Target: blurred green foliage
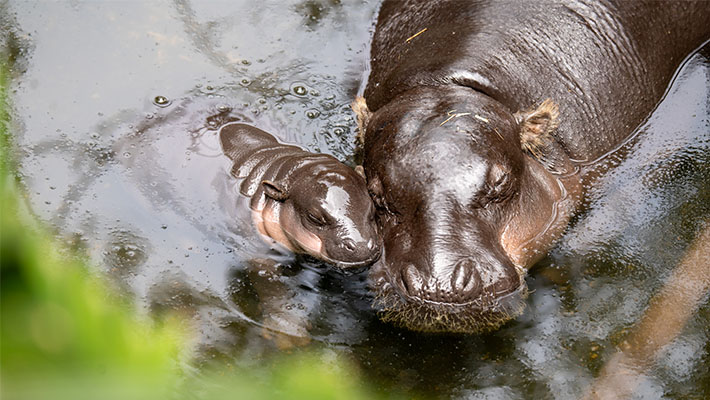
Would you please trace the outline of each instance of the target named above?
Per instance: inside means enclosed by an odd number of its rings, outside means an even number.
[[[190,356],[188,323],[177,318],[167,318],[159,323],[149,318],[136,316],[132,306],[119,299],[99,277],[92,275],[84,260],[60,248],[33,218],[22,200],[23,195],[15,180],[8,100],[8,60],[0,58],[0,352],[0,398],[5,399],[158,399],[170,398],[243,399],[345,399],[372,398],[373,394],[362,389],[352,369],[337,361],[325,363],[319,353],[309,352],[269,361],[274,366],[257,371],[242,371],[223,366],[203,371],[188,377],[183,367]]]

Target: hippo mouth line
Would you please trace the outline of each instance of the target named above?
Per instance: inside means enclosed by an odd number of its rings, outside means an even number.
[[[373,256],[368,259],[363,260],[359,261],[341,261],[331,258],[324,253],[321,253],[316,257],[312,255],[310,256],[325,263],[333,265],[339,268],[344,271],[355,273],[360,272],[359,269],[367,267],[375,263],[381,257],[381,252],[376,252]]]
[[[528,294],[528,288],[521,273],[519,287],[512,291],[501,295],[486,294],[465,303],[450,303],[433,301],[410,296],[399,293],[391,283],[384,283],[375,288],[377,292],[372,306],[377,310],[381,320],[411,330],[425,332],[454,333],[464,333],[468,334],[483,333],[497,329],[506,322],[522,314],[526,304],[525,300]]]

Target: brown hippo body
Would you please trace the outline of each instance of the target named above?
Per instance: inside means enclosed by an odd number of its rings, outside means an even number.
[[[384,318],[411,329],[426,331],[471,332],[493,329],[521,312],[526,294],[524,277],[526,269],[547,252],[554,240],[560,236],[583,196],[584,171],[579,169],[616,149],[657,105],[682,61],[710,37],[710,9],[707,2],[629,1],[401,1],[391,0],[382,4],[371,48],[371,72],[363,99],[353,104],[364,132],[364,167],[384,241],[383,256],[370,272]]]
[[[239,187],[241,194],[250,198],[250,206],[255,224],[260,233],[274,240],[294,252],[308,254],[323,261],[347,268],[369,265],[380,256],[380,241],[374,220],[374,208],[367,191],[363,177],[331,156],[323,154],[313,154],[298,147],[279,143],[273,136],[257,128],[239,123],[229,123],[221,128],[220,135],[223,151],[233,161],[232,176],[243,179]]]

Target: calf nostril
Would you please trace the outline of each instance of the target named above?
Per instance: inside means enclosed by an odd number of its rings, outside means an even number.
[[[357,246],[353,240],[349,239],[344,239],[342,242],[342,246],[346,248],[347,250],[352,251],[356,250],[357,248]]]

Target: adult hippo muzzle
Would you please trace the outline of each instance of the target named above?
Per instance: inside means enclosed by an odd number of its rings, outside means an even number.
[[[710,37],[710,10],[704,2],[600,1],[515,2],[511,1],[385,1],[381,7],[371,49],[371,71],[364,95],[353,104],[363,135],[364,167],[371,196],[375,202],[384,245],[382,259],[370,269],[381,317],[398,325],[419,331],[478,332],[496,328],[522,311],[526,294],[525,271],[546,253],[580,205],[588,172],[584,167],[617,148],[656,106],[681,61]]]
[[[232,176],[243,179],[240,185],[240,193],[250,198],[250,206],[255,224],[260,233],[274,240],[294,252],[307,254],[320,260],[345,268],[356,268],[371,264],[380,256],[381,246],[377,228],[374,221],[375,211],[362,176],[330,155],[310,153],[296,146],[281,144],[271,135],[257,128],[239,123],[229,123],[221,128],[220,135],[223,151],[233,161]]]

